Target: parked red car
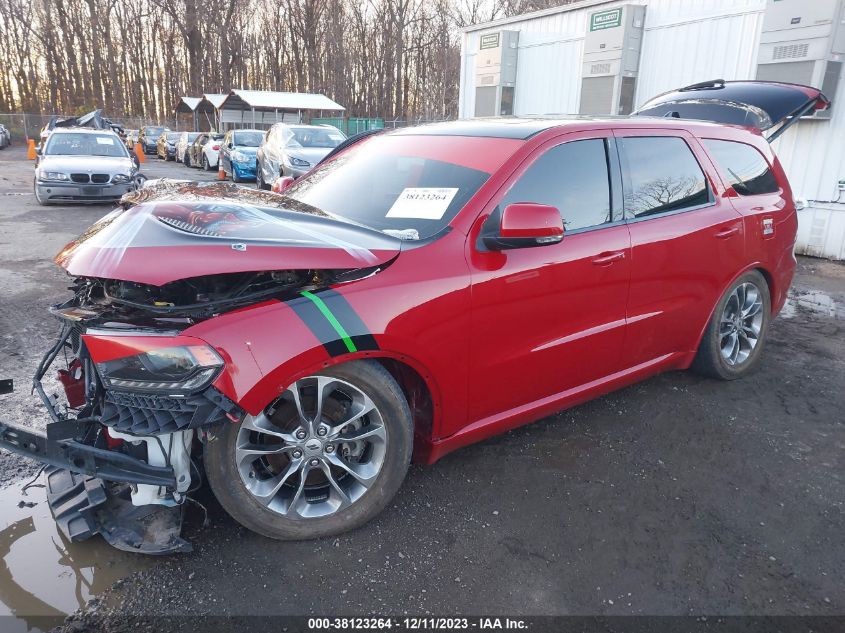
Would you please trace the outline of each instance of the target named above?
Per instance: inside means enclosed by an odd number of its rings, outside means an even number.
[[[76,540],[100,531],[113,545],[138,551],[172,551],[188,547],[178,536],[178,518],[164,534],[118,532],[103,516],[124,517],[128,508],[172,513],[200,481],[200,457],[213,492],[226,510],[244,526],[272,538],[295,539],[332,535],[359,526],[379,513],[399,490],[410,460],[431,463],[451,451],[666,370],[695,368],[714,378],[739,379],[759,362],[770,320],[782,308],[795,266],[796,215],[789,183],[761,130],[772,130],[828,103],[817,89],[760,82],[707,82],[656,98],[633,117],[609,119],[459,121],[377,134],[346,146],[283,193],[240,194],[232,185],[163,185],[164,193],[143,189],[65,248],[55,259],[75,280],[75,296],[53,310],[66,329],[35,375],[36,389],[56,357],[71,359],[60,371],[72,415],[45,396],[52,418],[46,439],[22,428],[3,425],[0,445],[49,463],[48,492],[57,521]]]

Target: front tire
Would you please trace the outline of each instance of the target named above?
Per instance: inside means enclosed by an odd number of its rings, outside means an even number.
[[[381,512],[398,492],[409,466],[413,442],[412,418],[407,402],[394,378],[378,362],[366,360],[347,363],[297,381],[259,416],[248,416],[239,424],[227,425],[204,445],[205,466],[209,483],[219,502],[232,517],[247,528],[268,537],[283,540],[300,540],[332,536],[363,525]]]
[[[762,274],[755,270],[741,276],[727,290],[717,305],[705,331],[692,367],[697,372],[710,377],[725,380],[732,380],[743,377],[755,368],[763,351],[771,315],[771,300],[768,285]]]

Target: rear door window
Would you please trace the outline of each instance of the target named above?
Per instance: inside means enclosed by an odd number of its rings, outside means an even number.
[[[552,148],[538,158],[514,184],[498,208],[502,209],[509,204],[519,202],[532,202],[554,206],[560,211],[567,231],[594,227],[611,221],[610,190],[606,148],[604,139],[590,139],[569,142]]]
[[[719,167],[727,181],[741,197],[775,192],[779,191],[779,185],[766,160],[756,148],[743,143],[723,140],[709,139],[703,139],[704,144]]]
[[[703,170],[686,142],[680,137],[659,136],[655,137],[623,137],[618,139],[623,169],[625,219],[635,219],[688,210],[711,203],[710,193]]]

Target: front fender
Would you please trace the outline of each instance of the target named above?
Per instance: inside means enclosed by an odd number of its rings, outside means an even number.
[[[203,322],[184,331],[184,335],[200,338],[218,351],[225,362],[224,370],[215,382],[215,387],[253,415],[258,414],[294,381],[328,367],[362,358],[391,358],[409,365],[425,380],[437,408],[440,402],[439,389],[430,370],[409,351],[414,343],[389,336],[372,334],[345,297],[330,288],[307,293],[287,301],[269,301],[225,314]]]

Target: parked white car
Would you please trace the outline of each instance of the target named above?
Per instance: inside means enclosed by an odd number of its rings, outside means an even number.
[[[207,132],[198,137],[193,146],[193,154],[191,166],[201,167],[207,171],[217,168],[219,158],[219,154],[224,136],[224,133],[211,132]],[[192,161],[197,160],[196,164]]]
[[[184,164],[190,166],[190,157],[187,150],[193,142],[201,134],[198,132],[182,132],[177,140],[175,148],[175,160]]]

